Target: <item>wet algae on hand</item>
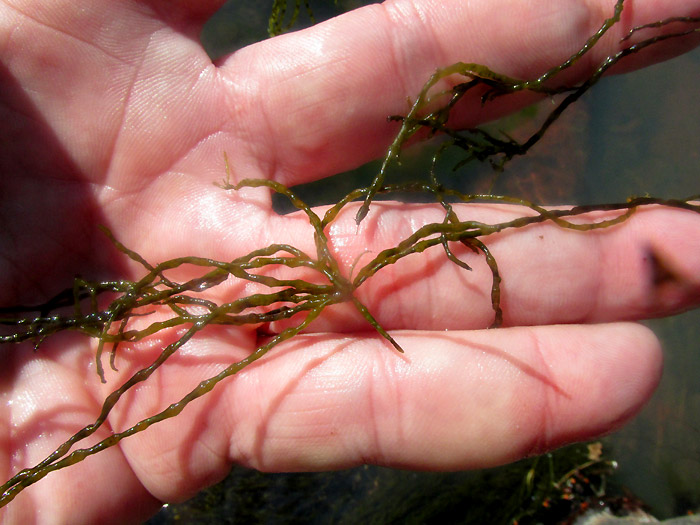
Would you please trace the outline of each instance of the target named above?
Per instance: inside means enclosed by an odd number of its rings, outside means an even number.
[[[3,309],[1,322],[7,329],[0,337],[0,343],[33,342],[41,352],[41,341],[60,331],[71,330],[99,340],[95,362],[99,376],[104,381],[103,351],[109,351],[109,366],[115,368],[119,345],[141,341],[175,327],[186,328],[180,338],[165,347],[151,365],[137,372],[104,400],[101,412],[40,463],[20,471],[3,485],[2,505],[8,504],[19,492],[55,470],[65,468],[110,447],[156,423],[177,416],[187,404],[211,391],[219,383],[259,359],[281,342],[290,339],[315,320],[329,306],[343,301],[353,304],[370,326],[387,340],[389,351],[403,351],[353,293],[373,275],[404,257],[419,255],[430,248],[442,249],[447,259],[468,272],[469,266],[454,254],[451,247],[458,242],[483,255],[491,271],[491,299],[494,327],[504,318],[500,303],[501,276],[496,259],[488,249],[489,235],[544,222],[580,232],[616,226],[630,217],[640,206],[659,205],[700,213],[697,197],[676,198],[636,197],[626,201],[553,210],[526,199],[490,193],[466,193],[440,182],[437,163],[459,151],[456,169],[476,160],[490,162],[498,178],[508,160],[526,153],[540,141],[552,124],[617,62],[659,42],[693,33],[697,19],[677,18],[634,29],[635,34],[662,26],[673,26],[672,31],[642,39],[605,60],[586,81],[576,85],[557,85],[558,75],[579,61],[619,19],[623,8],[623,0],[616,2],[614,12],[577,52],[566,61],[532,80],[515,79],[495,72],[483,65],[459,63],[437,71],[427,82],[405,116],[390,116],[402,125],[370,185],[353,189],[320,216],[293,190],[273,181],[248,179],[234,184],[228,179],[229,165],[221,161],[227,177],[220,184],[222,191],[236,191],[244,187],[263,186],[283,196],[295,208],[304,212],[314,231],[315,253],[307,253],[289,244],[267,245],[233,261],[218,261],[190,254],[153,265],[106,232],[118,250],[143,268],[143,277],[136,281],[92,281],[77,278],[72,287],[41,305]],[[101,427],[124,394],[147,379],[189,340],[211,325],[255,325],[285,320],[293,322],[250,355],[202,382],[188,394],[161,411],[90,446],[80,446]],[[396,246],[383,251],[354,272],[354,278],[343,274],[327,243],[326,230],[348,203],[359,200],[363,202],[355,218],[358,224],[366,217],[376,196],[388,197],[399,194],[435,201],[444,211],[444,219],[417,229]],[[557,99],[557,103],[533,133],[522,141],[486,129],[453,129],[449,123],[450,112],[466,93],[479,89],[483,104],[526,90]],[[421,180],[387,183],[388,169],[396,164],[407,141],[421,133],[442,138],[425,176]],[[523,216],[501,223],[482,223],[457,215],[452,206],[455,202],[508,203],[523,208]],[[232,278],[268,287],[267,291],[220,304],[211,299],[211,291]],[[312,279],[272,277],[264,272],[265,268],[304,268],[316,276]],[[447,93],[434,93],[434,86],[444,77],[458,75],[464,79]],[[172,273],[186,267],[199,270],[197,277],[177,282]],[[278,18],[270,23],[270,32],[279,33],[283,28],[279,16],[286,14],[275,1]],[[144,317],[155,309],[169,314],[144,326]],[[586,218],[591,211],[610,211],[610,219],[594,221]]]

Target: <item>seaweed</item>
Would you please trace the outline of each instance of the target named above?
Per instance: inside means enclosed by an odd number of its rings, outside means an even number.
[[[0,324],[5,326],[0,343],[32,342],[40,352],[42,341],[61,331],[74,331],[98,340],[95,360],[98,378],[105,383],[103,352],[109,349],[109,366],[115,371],[119,345],[144,340],[170,328],[183,328],[177,339],[164,347],[150,365],[139,370],[105,398],[100,413],[41,462],[17,473],[2,486],[0,506],[8,504],[16,495],[51,472],[73,465],[159,422],[177,416],[189,403],[213,390],[217,384],[262,358],[279,344],[296,336],[333,304],[349,302],[388,343],[388,351],[404,351],[354,293],[372,276],[403,258],[420,254],[436,246],[442,249],[447,259],[465,271],[472,269],[454,254],[450,243],[459,243],[483,256],[491,272],[491,303],[494,328],[504,322],[500,302],[502,276],[496,259],[488,248],[488,237],[508,229],[518,229],[545,222],[580,233],[615,226],[627,220],[642,206],[657,205],[700,213],[699,195],[678,199],[635,197],[623,202],[550,209],[517,197],[488,194],[467,194],[440,184],[434,166],[447,147],[459,147],[465,155],[459,166],[474,160],[489,162],[498,171],[514,156],[524,154],[542,137],[561,113],[601,79],[604,73],[621,60],[659,42],[699,31],[691,25],[700,22],[698,18],[676,17],[634,28],[624,41],[639,31],[676,24],[680,29],[649,37],[631,45],[604,60],[584,82],[576,85],[555,85],[557,76],[580,60],[619,19],[624,0],[616,1],[614,12],[573,56],[533,80],[516,79],[494,72],[486,66],[461,62],[435,72],[422,89],[406,116],[389,116],[402,125],[386,154],[380,170],[370,185],[353,190],[320,215],[286,186],[270,180],[246,179],[232,183],[228,161],[224,153],[225,178],[218,184],[224,192],[262,186],[285,197],[295,208],[303,212],[313,229],[315,254],[308,254],[291,244],[271,244],[230,261],[220,261],[198,256],[186,256],[152,264],[117,240],[107,228],[102,229],[118,251],[142,267],[144,276],[137,280],[92,281],[77,277],[72,286],[40,305],[20,305],[0,310]],[[125,393],[146,380],[175,353],[209,325],[259,325],[288,319],[289,325],[244,358],[198,384],[190,392],[161,411],[107,437],[92,446],[76,447],[100,428]],[[327,229],[350,202],[363,201],[355,218],[358,224],[367,216],[374,197],[407,193],[426,196],[443,208],[444,219],[418,228],[395,246],[384,250],[346,277],[328,244]],[[562,98],[534,134],[521,143],[508,136],[497,136],[481,128],[462,130],[450,126],[450,112],[466,93],[478,87],[482,87],[481,104],[522,91]],[[387,167],[398,160],[406,142],[424,129],[428,137],[439,135],[447,138],[433,155],[433,167],[425,181],[386,184]],[[524,211],[518,218],[498,223],[486,223],[459,216],[453,203],[509,203]],[[212,301],[210,291],[230,280],[259,284],[265,290],[227,302]],[[273,277],[263,270],[282,267],[291,270],[301,268],[311,272],[307,278]],[[447,92],[431,93],[437,82],[453,74],[466,79]],[[271,32],[280,32],[287,2],[275,2],[276,22],[271,22]],[[197,276],[181,282],[172,278],[173,270],[194,270]],[[599,210],[611,213],[603,220],[586,215]],[[148,316],[156,312],[169,314],[148,323]],[[298,15],[301,2],[297,1],[293,21]]]
[[[295,0],[294,8],[289,21],[285,25],[284,20],[287,10],[287,0],[274,0],[271,13],[269,20],[268,32],[271,37],[276,36],[285,32],[291,28],[298,20],[299,15],[301,11],[302,0]],[[303,3],[307,13],[312,23],[316,23],[308,0],[304,0]]]

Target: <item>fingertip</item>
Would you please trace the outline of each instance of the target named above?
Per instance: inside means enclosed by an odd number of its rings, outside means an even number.
[[[636,323],[615,323],[581,328],[588,331],[587,340],[576,349],[569,350],[568,362],[558,372],[559,384],[565,388],[566,396],[549,394],[547,403],[549,418],[539,444],[534,446],[532,453],[544,452],[571,442],[583,441],[613,432],[636,415],[651,397],[659,383],[663,369],[663,355],[659,340],[649,328]],[[556,327],[566,331],[568,326]],[[553,346],[542,346],[554,350]]]

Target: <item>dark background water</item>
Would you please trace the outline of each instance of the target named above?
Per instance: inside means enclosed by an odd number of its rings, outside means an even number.
[[[682,197],[700,192],[698,177],[700,133],[700,108],[698,90],[700,83],[700,50],[634,74],[605,79],[569,111],[553,131],[524,158],[513,160],[494,190],[528,197],[544,203],[592,203],[624,200],[631,195]],[[236,467],[226,481],[184,504],[168,506],[149,523],[375,523],[495,523],[529,499],[522,491],[528,471],[545,480],[547,470],[538,470],[551,461],[557,474],[586,460],[580,445],[538,461],[528,460],[509,467],[480,472],[458,473],[425,473],[393,470],[367,466],[341,472],[304,474],[264,474]],[[618,468],[608,479],[607,493],[625,491],[649,505],[657,517],[664,518],[700,508],[700,309],[673,317],[647,322],[665,343],[666,367],[662,383],[650,403],[635,420],[603,441],[604,456],[616,460]],[[229,2],[207,26],[202,40],[214,57],[265,37],[270,3],[239,1]],[[376,170],[376,162],[350,176],[346,174],[302,190],[306,198],[332,202],[354,186],[365,184]],[[476,184],[493,176],[489,167],[472,167],[454,176],[447,169],[440,175],[454,185]],[[329,2],[311,2],[319,20],[366,2],[341,2],[336,6]],[[406,153],[417,170],[423,170],[428,160],[424,147]],[[547,107],[526,111],[514,120],[526,120]],[[300,23],[309,25],[304,12]],[[512,120],[498,126],[510,127]]]

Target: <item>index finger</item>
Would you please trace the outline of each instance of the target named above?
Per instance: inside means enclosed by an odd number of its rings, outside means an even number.
[[[408,112],[407,98],[415,97],[434,70],[461,61],[485,64],[493,70],[519,78],[531,78],[566,60],[613,14],[614,0],[548,2],[543,0],[525,3],[512,0],[460,2],[398,0],[364,7],[304,31],[286,35],[242,49],[221,63],[228,90],[228,109],[234,122],[251,123],[245,135],[252,138],[265,175],[287,185],[297,185],[358,166],[383,154],[397,130],[396,123],[386,123],[386,116]],[[619,24],[615,25],[576,70],[579,79],[589,73],[592,67],[620,48],[620,38],[633,27],[669,16],[697,16],[700,12],[700,1],[645,0],[626,6]],[[462,124],[471,126],[513,108],[513,102],[503,102],[482,110],[465,100],[470,112]],[[632,64],[638,67],[688,48],[675,42],[672,51],[667,47],[648,50]],[[516,98],[518,105],[533,99],[528,96]]]

